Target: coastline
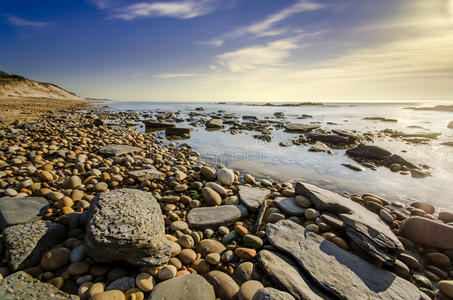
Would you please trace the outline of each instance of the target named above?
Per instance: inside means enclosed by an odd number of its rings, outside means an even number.
[[[39,261],[31,262],[12,254],[21,252],[18,237],[8,231],[3,237],[6,241],[5,264],[1,268],[3,274],[22,269],[42,281],[47,282],[69,294],[77,294],[83,298],[94,296],[94,287],[124,293],[135,294],[139,297],[164,291],[170,293],[163,285],[166,281],[200,274],[211,284],[202,292],[204,299],[211,299],[211,289],[220,298],[246,297],[250,292],[284,286],[280,291],[296,298],[309,295],[313,298],[329,295],[348,298],[353,295],[378,296],[368,285],[367,273],[352,274],[349,268],[340,268],[342,260],[359,263],[363,272],[374,272],[383,278],[393,276],[394,282],[381,291],[380,297],[398,296],[403,299],[436,294],[437,288],[448,292],[449,283],[440,283],[451,278],[452,246],[448,238],[452,232],[453,213],[444,212],[437,217],[433,205],[417,202],[407,207],[370,194],[356,195],[341,195],[301,182],[295,184],[264,179],[257,181],[253,175],[217,166],[199,165],[198,154],[188,145],[162,144],[152,133],[138,132],[132,128],[109,128],[105,121],[117,118],[128,121],[128,114],[109,112],[93,108],[91,100],[65,104],[55,100],[27,100],[6,103],[7,123],[19,118],[14,124],[16,132],[10,132],[12,127],[0,124],[4,133],[2,148],[2,194],[13,198],[22,199],[25,207],[30,196],[42,198],[49,204],[41,223],[58,224],[64,234],[48,249],[41,249]],[[135,192],[124,191],[135,203],[154,202],[161,210],[161,214],[153,212],[152,217],[166,226],[156,233],[156,227],[143,227],[156,237],[154,248],[147,252],[136,250],[145,248],[127,229],[113,223],[105,225],[113,232],[119,230],[126,242],[117,244],[116,252],[97,242],[107,237],[93,229],[93,217],[120,219],[131,210],[135,216],[127,221],[133,229],[143,225],[140,212],[133,209],[127,199],[119,199],[114,192],[122,188],[151,192],[155,198]],[[321,268],[328,262],[321,259],[321,244],[328,245],[335,254],[329,265],[344,273],[329,276],[345,276],[344,281],[334,278],[321,278],[317,271],[310,268],[309,257],[298,254],[297,241],[281,241],[276,237],[289,231],[295,234],[304,233],[308,242],[315,246],[309,250]],[[299,270],[310,273],[312,280],[301,278],[283,279],[278,276],[289,267],[276,257],[282,253]],[[102,195],[124,207],[117,215],[103,216],[91,204],[108,206]],[[10,223],[8,228],[22,232],[37,225],[34,219],[29,222]],[[141,260],[148,256],[153,257],[160,246],[160,267],[142,264]],[[444,231],[443,238],[433,241],[423,232],[434,228]],[[119,251],[124,244],[133,258],[117,267],[116,260],[124,260]],[[191,276],[185,279],[193,283],[190,292],[203,286],[204,281]],[[357,285],[347,292],[348,280],[353,280]],[[25,137],[17,141],[10,134],[21,134]],[[295,282],[302,286],[299,290],[291,289]],[[104,252],[106,257],[96,257],[96,251]],[[35,244],[25,246],[35,249],[40,242],[35,240]],[[166,240],[165,245],[157,245],[159,240]],[[398,289],[403,289],[406,294],[398,294]],[[370,236],[367,230],[378,233]],[[42,104],[52,105],[42,109]],[[88,112],[78,113],[79,108]]]

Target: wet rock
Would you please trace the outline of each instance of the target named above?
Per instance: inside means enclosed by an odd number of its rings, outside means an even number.
[[[230,225],[239,220],[247,215],[247,210],[244,206],[240,205],[221,205],[223,206],[212,207],[194,208],[190,210],[187,216],[187,222],[190,227],[199,228],[216,228],[223,225]]]
[[[280,287],[288,291],[296,299],[324,299],[314,292],[310,286],[308,279],[304,277],[292,261],[286,256],[266,250],[259,251],[258,261],[261,267],[271,280]]]
[[[441,292],[449,297],[452,297],[453,299],[453,280],[443,280],[439,282],[438,281],[438,286]]]
[[[206,280],[214,287],[215,293],[217,297],[223,300],[235,300],[239,291],[239,287],[235,281],[231,277],[225,273],[220,271],[210,271],[206,276]]]
[[[415,243],[421,244],[427,246],[444,249],[453,249],[453,239],[450,237],[453,236],[453,227],[448,225],[437,222],[436,221],[421,217],[412,217],[407,219],[401,226],[399,231],[400,235],[406,238]]]
[[[294,300],[295,298],[289,294],[283,291],[278,290],[273,288],[267,287],[268,288],[263,288],[258,290],[255,294],[252,300]]]
[[[298,123],[288,123],[284,125],[284,127],[287,132],[296,133],[304,133],[309,132],[320,127],[321,126],[315,125],[306,124]]]
[[[149,299],[176,300],[215,300],[215,295],[213,287],[209,282],[199,275],[193,274],[188,274],[190,275],[179,276],[175,278],[159,283],[154,289]]]
[[[298,205],[294,197],[277,197],[274,201],[281,210],[290,215],[295,216],[304,216],[306,210],[303,206]]]
[[[266,229],[266,235],[272,245],[294,258],[303,269],[310,274],[314,281],[318,283],[322,288],[340,298],[361,299],[416,299],[420,298],[420,292],[416,286],[390,272],[375,266],[357,256],[338,247],[334,244],[318,235],[310,232],[306,232],[303,227],[289,220],[285,220],[274,224],[267,224]]]
[[[24,223],[31,222],[39,219],[45,214],[47,209],[50,208],[49,202],[45,198],[37,197],[27,197],[23,198],[0,198],[0,225],[1,229],[14,225]]]
[[[114,156],[118,156],[135,152],[138,152],[142,150],[141,148],[125,145],[113,144],[102,147],[99,151],[100,153],[105,155]]]
[[[223,128],[223,121],[220,119],[214,118],[206,122],[206,128],[218,129]]]
[[[191,128],[166,128],[165,131],[165,135],[168,136],[175,136],[185,138],[190,138],[190,134],[191,130],[194,130]]]
[[[390,156],[392,153],[384,149],[377,146],[371,145],[365,145],[361,144],[355,148],[349,149],[345,152],[349,155],[353,157],[382,160]]]
[[[231,185],[233,182],[235,178],[233,170],[225,168],[221,168],[223,169],[219,169],[216,173],[217,175],[217,179],[223,184],[227,186]]]
[[[13,274],[0,281],[0,298],[3,299],[67,299],[76,300],[80,298],[78,296],[65,293],[55,287],[49,283],[44,283],[32,277],[26,273],[21,271]]]
[[[309,138],[314,141],[318,141],[329,144],[342,146],[350,143],[348,138],[346,137],[334,134],[325,134],[327,135],[319,134],[311,134],[310,133]]]
[[[149,193],[132,189],[120,189],[101,194],[92,200],[88,213],[88,223],[85,238],[87,253],[98,262],[106,262],[118,260],[124,260],[135,265],[161,265],[167,263],[170,257],[171,247],[166,238],[164,223],[160,207],[154,197]]]
[[[342,165],[346,167],[355,171],[364,171],[365,169],[361,166],[357,164],[349,163],[342,163]]]
[[[322,142],[318,141],[316,141],[314,145],[310,147],[308,151],[313,152],[329,152],[330,150],[330,149],[327,145]]]
[[[165,122],[150,120],[146,120],[142,122],[145,124],[146,128],[155,128],[159,129],[168,128],[174,128],[175,126],[175,124],[170,122]]]
[[[271,194],[270,190],[256,187],[240,186],[239,189],[239,195],[241,200],[244,205],[248,209],[252,211],[256,211],[259,207],[262,202]]]
[[[404,250],[401,243],[387,225],[375,214],[371,212],[361,205],[351,200],[329,191],[307,183],[298,182],[296,185],[296,194],[300,194],[308,197],[315,207],[319,210],[327,211],[338,215],[343,222],[347,225],[346,233],[356,244],[371,255],[384,262],[390,265],[394,263],[396,256]]]
[[[3,234],[3,240],[6,250],[6,256],[8,260],[8,264],[12,270],[23,269],[38,265],[40,264],[42,255],[66,239],[66,227],[58,223],[42,222],[34,222],[32,223],[18,224],[4,229]]]
[[[262,283],[258,281],[252,280],[250,280],[241,285],[238,295],[239,300],[252,300],[254,295],[256,291],[264,287]]]

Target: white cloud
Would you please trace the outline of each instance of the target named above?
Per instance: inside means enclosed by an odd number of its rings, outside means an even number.
[[[198,76],[197,74],[187,73],[162,73],[155,76],[161,78],[163,79],[178,78],[192,77],[197,76]]]
[[[183,1],[163,2],[140,2],[128,6],[115,8],[112,12],[114,18],[117,18],[125,20],[131,20],[142,17],[171,17],[183,19],[189,19],[205,15],[211,13],[216,7],[215,5],[217,1],[211,0],[187,0]],[[103,2],[103,0],[95,0],[99,1]]]
[[[206,43],[215,46],[221,46],[226,40],[235,39],[247,35],[252,35],[256,37],[273,36],[282,34],[288,31],[288,28],[274,29],[273,26],[278,23],[296,14],[304,12],[319,10],[328,7],[325,5],[310,1],[303,0],[283,9],[278,12],[267,17],[261,21],[250,25],[238,28],[236,30],[227,33],[221,37],[214,39]]]
[[[289,57],[291,50],[299,47],[297,43],[298,38],[288,38],[286,39],[282,39],[271,42],[265,45],[248,47],[234,51],[225,53],[217,56],[217,59],[220,64],[226,66],[231,72],[238,72],[249,71],[261,66],[275,66],[283,63],[285,59]]]
[[[50,25],[50,23],[46,22],[40,22],[27,20],[22,18],[11,15],[9,15],[8,14],[7,19],[10,25],[21,27],[41,27]]]

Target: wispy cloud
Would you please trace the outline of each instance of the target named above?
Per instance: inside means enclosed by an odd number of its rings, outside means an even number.
[[[225,53],[218,56],[217,57],[218,62],[229,69],[230,71],[235,72],[249,71],[261,66],[273,66],[282,64],[284,60],[290,56],[291,50],[299,47],[298,43],[298,38],[289,38],[287,39],[280,39],[261,46],[253,46],[244,48],[234,51]]]
[[[226,40],[235,39],[247,35],[251,35],[256,37],[273,36],[280,35],[289,31],[289,28],[282,28],[276,29],[272,27],[278,23],[296,14],[323,9],[327,7],[326,5],[306,0],[302,0],[290,6],[285,8],[274,14],[270,15],[261,21],[250,25],[238,28],[235,30],[227,33],[222,36],[204,43],[219,47],[223,45]]]
[[[188,19],[198,17],[209,14],[217,8],[217,4],[221,1],[217,0],[194,0],[172,1],[167,2],[145,1],[137,2],[127,5],[123,5],[124,0],[88,0],[100,9],[108,11],[110,17],[125,20],[133,20],[137,18],[168,17],[183,19]]]
[[[163,73],[156,75],[156,77],[164,79],[178,78],[182,78],[198,76],[200,75],[189,73]]]
[[[46,22],[36,21],[32,21],[28,20],[15,16],[11,15],[7,15],[7,20],[10,25],[20,27],[42,27],[50,25],[50,23]]]

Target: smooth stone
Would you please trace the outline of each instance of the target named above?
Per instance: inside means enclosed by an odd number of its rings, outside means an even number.
[[[438,219],[444,222],[445,223],[449,223],[453,222],[453,213],[451,212],[443,211],[439,213]]]
[[[34,221],[39,219],[45,214],[47,209],[50,208],[49,201],[44,198],[40,197],[9,198],[0,198],[0,230],[10,226]]]
[[[179,245],[184,248],[193,248],[195,243],[193,237],[191,235],[185,234],[183,235],[181,235],[178,240]]]
[[[294,197],[277,197],[274,201],[281,210],[286,213],[293,216],[304,216],[306,209],[297,204]]]
[[[178,243],[173,241],[169,241],[169,243],[171,247],[171,257],[177,256],[181,251],[181,247]]]
[[[91,297],[89,300],[126,300],[126,298],[123,292],[118,290],[109,290],[111,291],[107,291],[99,293]]]
[[[255,178],[250,174],[245,174],[244,177],[245,182],[249,183],[250,184],[254,185],[256,182]]]
[[[235,300],[240,289],[236,282],[227,274],[223,272],[219,271],[211,271],[206,275],[206,279],[214,288],[215,293],[217,297],[223,300]]]
[[[120,290],[123,292],[125,292],[130,289],[135,287],[135,278],[131,277],[124,277],[117,279],[112,282],[107,286],[105,290],[107,291],[112,290]]]
[[[196,258],[196,252],[191,249],[183,249],[179,254],[178,256],[181,261],[185,264],[190,264],[194,262]]]
[[[211,180],[211,181],[216,179],[216,171],[213,169],[207,166],[204,166],[200,168],[200,172],[202,176],[203,176],[209,180]]]
[[[239,300],[252,300],[254,295],[259,289],[264,288],[263,284],[261,282],[253,280],[251,280],[242,284],[239,290],[238,295]]]
[[[327,211],[338,215],[343,222],[347,225],[346,233],[358,246],[372,256],[389,265],[394,263],[398,254],[404,251],[403,245],[401,243],[386,223],[382,221],[380,217],[359,204],[351,200],[332,192],[307,183],[297,182],[295,186],[296,194],[301,194],[309,198],[318,211]]]
[[[144,292],[148,292],[152,291],[156,283],[154,278],[151,274],[147,273],[142,273],[138,274],[135,280],[135,283],[138,288]]]
[[[194,208],[189,211],[187,218],[187,222],[191,228],[216,228],[223,225],[227,226],[232,224],[237,221],[246,216],[248,212],[244,206],[240,205],[221,205],[223,206],[211,207]]]
[[[49,251],[44,254],[41,259],[41,267],[46,270],[56,270],[64,266],[68,262],[69,258],[69,250],[65,248],[57,248],[50,251]]]
[[[224,168],[217,170],[216,175],[217,175],[217,179],[223,184],[227,186],[231,185],[233,182],[235,178],[233,170],[225,168]]]
[[[154,288],[148,300],[215,300],[215,294],[213,286],[202,277],[196,274],[190,274],[181,276],[161,282]]]
[[[84,274],[88,272],[90,268],[90,264],[89,263],[85,261],[81,261],[81,262],[72,263],[68,268],[67,271],[70,275],[75,276]]]
[[[65,293],[58,289],[50,283],[44,283],[34,278],[25,272],[21,271],[10,275],[0,281],[0,299],[48,299],[65,299],[76,300],[80,298],[78,296]]]
[[[215,265],[220,262],[221,257],[220,256],[218,253],[208,253],[210,254],[206,255],[206,261],[210,264]]]
[[[88,292],[88,294],[90,297],[100,293],[104,292],[105,288],[104,284],[101,282],[97,282],[95,283],[89,287]]]
[[[434,206],[430,204],[421,202],[413,202],[412,204],[411,202],[411,207],[412,207],[424,210],[425,213],[428,214],[434,214],[435,210]]]
[[[275,289],[273,288],[267,287],[265,288],[259,289],[255,294],[252,300],[295,300],[295,298],[286,292]]]
[[[327,291],[342,299],[418,299],[421,293],[416,286],[390,272],[371,264],[352,253],[344,250],[319,235],[306,231],[303,227],[287,219],[274,224],[266,224],[266,235],[271,245],[293,257],[304,270],[309,273],[314,281]]]
[[[125,145],[113,144],[102,147],[99,151],[100,153],[105,155],[118,156],[129,153],[141,151],[142,150],[141,148]]]
[[[311,131],[320,127],[319,125],[315,125],[299,123],[286,123],[284,126],[284,127],[287,132],[296,133],[306,133]]]
[[[312,205],[309,199],[306,197],[302,195],[299,195],[295,196],[295,202],[299,205],[305,208],[309,208]]]
[[[451,262],[450,258],[446,255],[442,253],[438,252],[432,252],[425,255],[429,262],[430,262],[434,265],[440,267],[447,267],[451,266]]]
[[[248,209],[252,211],[256,211],[264,200],[267,199],[271,192],[270,190],[263,188],[243,186],[239,186],[239,196],[241,200],[244,205]]]
[[[209,206],[217,206],[221,204],[222,203],[222,199],[220,195],[213,189],[208,187],[204,187],[201,192],[205,203]]]
[[[318,211],[312,208],[308,208],[305,212],[305,214],[304,215],[307,220],[312,220],[316,219],[320,215]]]
[[[45,253],[53,248],[58,244],[62,243],[66,238],[67,231],[65,226],[57,223],[43,222],[33,222],[31,223],[19,224],[3,229],[3,241],[6,251],[6,256],[9,267],[13,270],[23,269],[38,265],[40,264],[41,258]]]
[[[63,184],[64,187],[68,189],[73,189],[81,185],[82,185],[82,181],[80,177],[76,175],[69,177]]]
[[[140,181],[151,180],[161,179],[165,178],[165,174],[153,168],[149,169],[145,169],[132,171],[128,172],[129,175],[135,178]]]
[[[438,286],[441,292],[449,297],[453,297],[453,280],[442,280],[438,282]]]
[[[109,262],[119,260],[123,260],[135,265],[162,265],[168,262],[171,252],[171,247],[165,236],[165,226],[160,207],[155,198],[149,193],[133,189],[120,189],[100,194],[92,200],[88,213],[88,223],[85,236],[85,243],[88,255],[98,262]]]
[[[175,221],[170,224],[170,228],[174,231],[184,231],[189,228],[187,223],[183,221]]]
[[[175,277],[177,272],[177,270],[175,266],[171,265],[167,265],[160,269],[157,276],[158,276],[159,280],[163,280],[162,281],[170,279]]]
[[[421,217],[410,217],[402,224],[399,230],[399,234],[404,237],[415,243],[436,248],[453,250],[453,239],[451,238],[453,235],[453,226],[446,225],[436,221]]]
[[[392,271],[399,276],[407,278],[410,274],[410,270],[407,265],[406,265],[401,261],[397,259],[392,267]]]
[[[260,278],[259,272],[257,267],[254,263],[246,261],[246,262],[241,263],[240,265],[236,267],[234,273],[233,272],[233,277],[237,283],[242,284],[247,281],[252,280],[259,280]]]
[[[281,254],[279,254],[266,250],[259,251],[258,262],[263,270],[274,283],[288,291],[291,295],[297,299],[323,299],[322,295],[319,291],[315,291],[307,278],[300,272],[295,264],[287,257]]]
[[[313,152],[329,152],[330,150],[330,149],[327,145],[320,141],[316,141],[309,149],[308,151]]]
[[[78,246],[71,251],[69,257],[71,263],[73,263],[81,261],[86,255],[86,250],[85,245],[81,244],[83,245]]]
[[[214,182],[208,182],[206,185],[206,187],[209,187],[216,191],[216,192],[220,194],[220,196],[224,197],[228,194],[227,189],[220,185]]]
[[[243,242],[247,247],[256,248],[260,248],[262,245],[263,247],[263,242],[261,238],[257,236],[249,234],[247,234],[243,236]]]
[[[394,220],[392,216],[384,209],[380,209],[379,212],[379,214],[384,221],[388,223],[392,223]]]
[[[210,253],[215,253],[222,254],[222,252],[226,250],[225,246],[221,243],[215,240],[211,239],[204,239],[199,242],[196,248],[196,252],[202,254],[200,255],[205,256]]]

